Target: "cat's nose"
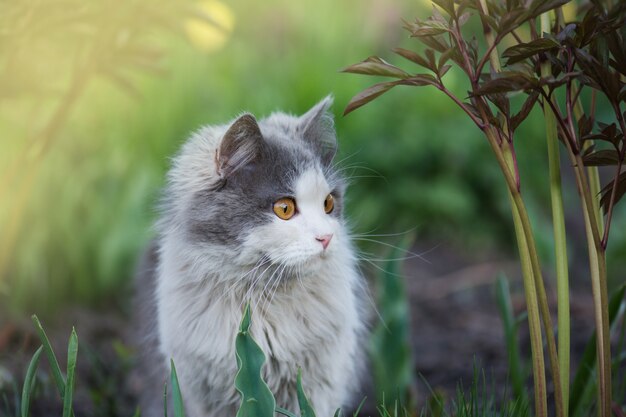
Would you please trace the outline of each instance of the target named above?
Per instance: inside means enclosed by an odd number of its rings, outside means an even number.
[[[316,240],[320,242],[322,245],[325,250],[328,246],[333,236],[333,234],[324,234],[326,235],[321,235],[316,237]]]

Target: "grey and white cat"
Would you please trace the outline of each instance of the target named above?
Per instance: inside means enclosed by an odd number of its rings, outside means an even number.
[[[335,409],[348,404],[358,386],[364,330],[363,285],[343,216],[345,182],[332,164],[337,147],[332,115],[328,110],[333,98],[327,97],[300,118],[279,112],[258,121],[250,114],[244,114],[227,125],[205,127],[192,136],[173,160],[158,228],[159,238],[154,260],[157,264],[153,312],[157,317],[156,333],[151,343],[157,343],[160,360],[169,367],[170,357],[175,361],[188,415],[192,417],[234,416],[240,400],[234,386],[236,367],[234,344],[244,304],[250,301],[252,314],[251,332],[268,359],[262,374],[276,398],[278,406],[294,411],[298,410],[295,385],[298,366],[303,369],[303,386],[319,416],[331,416]],[[159,402],[159,391],[148,395]]]

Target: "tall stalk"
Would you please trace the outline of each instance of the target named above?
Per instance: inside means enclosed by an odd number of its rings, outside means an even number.
[[[537,416],[547,415],[547,391],[545,385],[545,367],[543,355],[543,345],[532,347],[533,342],[538,343],[542,341],[539,317],[540,312],[543,320],[553,380],[555,387],[555,404],[557,416],[565,416],[564,398],[563,393],[568,384],[564,385],[561,375],[561,364],[557,353],[552,324],[543,278],[536,249],[533,232],[520,191],[519,178],[512,148],[512,136],[510,140],[511,146],[505,146],[503,155],[507,165],[515,174],[515,184],[509,176],[510,171],[502,167],[502,171],[506,178],[512,203],[512,212],[523,274],[531,338],[531,344],[533,363],[533,375],[535,387],[535,407]],[[493,71],[500,72],[501,66],[495,40],[490,28],[484,25],[485,37],[489,50],[489,57]],[[480,0],[482,11],[485,15],[489,14],[486,0]],[[567,364],[569,370],[569,316],[567,322],[568,349]],[[523,266],[530,262],[530,271]],[[567,260],[565,252],[565,267],[567,272]],[[567,298],[567,310],[569,310],[569,298]],[[511,137],[514,132],[507,132]],[[500,159],[497,151],[495,156]],[[493,148],[494,142],[490,140]]]
[[[547,104],[543,109],[545,122],[550,182],[550,191],[553,226],[557,290],[557,303],[558,351],[561,387],[563,403],[563,415],[568,416],[570,365],[570,309],[567,246],[560,169],[560,161],[558,135],[555,117]],[[544,13],[541,17],[541,29],[543,33],[549,33],[551,28],[549,13]],[[550,63],[544,61],[541,65],[541,77],[550,77]],[[548,87],[544,87],[546,92]]]

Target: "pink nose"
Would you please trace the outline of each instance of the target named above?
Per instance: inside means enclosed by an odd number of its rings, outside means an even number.
[[[328,246],[333,236],[333,234],[324,234],[326,235],[321,235],[316,237],[316,240],[320,242],[322,245],[325,250]]]

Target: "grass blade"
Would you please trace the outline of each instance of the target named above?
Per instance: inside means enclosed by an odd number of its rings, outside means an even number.
[[[594,331],[586,346],[572,385],[569,406],[570,415],[575,416],[581,404],[581,400],[583,397],[588,385],[592,383],[592,373],[595,368],[596,350],[596,332]],[[622,286],[612,296],[609,303],[609,323],[612,324],[615,320],[626,291],[626,286]]]
[[[357,408],[353,414],[353,417],[357,417],[366,401],[367,397],[364,397],[359,404]],[[339,417],[341,414],[341,409],[337,409],[337,410],[335,413],[335,417]]]
[[[43,346],[40,346],[33,356],[27,370],[22,392],[21,405],[21,417],[28,417],[29,413],[30,403],[30,397],[34,385],[35,379],[34,379],[39,362],[40,358],[43,348]]]
[[[302,385],[302,371],[299,367],[297,375],[297,396],[300,409],[301,417],[315,417],[315,412],[311,406],[309,401],[304,392]]]
[[[63,403],[63,417],[68,417],[72,416],[72,405],[73,393],[75,378],[75,372],[78,348],[78,342],[77,335],[74,329],[72,329],[68,345],[67,368],[67,378],[64,390]]]
[[[173,359],[171,359],[171,378],[172,392],[174,411],[174,417],[185,417],[184,407],[179,383],[176,370]]]
[[[518,344],[517,337],[518,326],[514,314],[511,300],[508,280],[504,274],[500,274],[497,279],[496,286],[496,295],[497,303],[503,323],[506,347],[508,355],[509,371],[513,392],[515,398],[525,398],[526,394],[524,368]]]
[[[412,235],[392,250],[387,261],[383,267],[383,273],[377,278],[378,296],[377,304],[381,319],[379,323],[374,330],[370,342],[370,356],[373,367],[374,381],[377,388],[377,404],[391,405],[397,402],[413,408],[414,399],[412,395],[413,389],[412,361],[410,343],[409,305],[404,280],[401,274],[402,258],[413,239]]]
[[[164,386],[163,394],[164,410],[164,417],[168,417],[168,413],[167,396],[167,383],[165,383]]]
[[[44,352],[47,358],[50,365],[51,371],[58,390],[62,399],[64,395],[65,385],[65,380],[62,374],[56,357],[46,334],[37,316],[33,314],[32,320],[35,325],[37,331],[41,342],[44,348]]]

